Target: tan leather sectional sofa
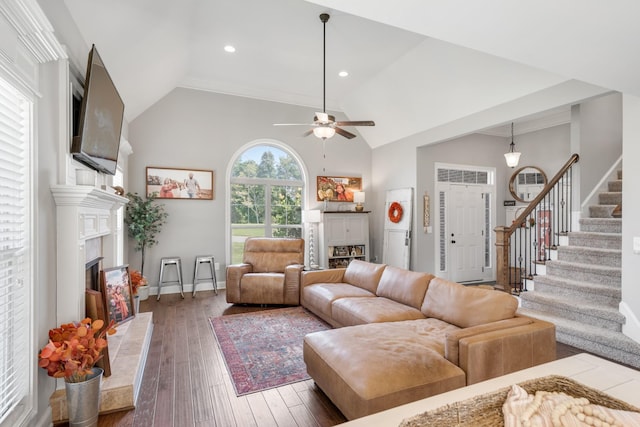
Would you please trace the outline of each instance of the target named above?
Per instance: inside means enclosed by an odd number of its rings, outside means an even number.
[[[399,405],[553,360],[556,356],[555,326],[551,323],[516,315],[517,299],[507,293],[458,284],[430,275],[362,261],[352,261],[346,269],[339,269],[303,272],[301,279],[301,305],[337,328],[307,335],[304,340],[304,359],[310,376],[348,419],[354,419]]]

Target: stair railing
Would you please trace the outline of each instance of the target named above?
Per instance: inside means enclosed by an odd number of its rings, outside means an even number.
[[[572,180],[572,166],[579,161],[579,154],[573,154],[565,164],[513,222],[510,226],[499,226],[494,229],[496,233],[496,287],[505,291],[518,294],[526,289],[526,280],[532,280],[537,273],[537,266],[551,259],[551,251],[557,248],[560,236],[565,234],[571,230],[571,217],[573,201],[571,188]]]

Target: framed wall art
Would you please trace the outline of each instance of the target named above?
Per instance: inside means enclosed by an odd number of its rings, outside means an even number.
[[[102,291],[105,295],[105,305],[108,316],[107,323],[113,319],[117,324],[130,320],[135,316],[132,290],[129,273],[127,265],[102,270]]]
[[[214,172],[210,170],[152,167],[146,167],[146,194],[149,195],[155,192],[158,199],[180,199],[203,200],[213,200],[214,196]]]
[[[353,203],[354,199],[354,192],[362,191],[362,178],[358,177],[343,177],[317,176],[317,201],[342,202],[349,202]]]

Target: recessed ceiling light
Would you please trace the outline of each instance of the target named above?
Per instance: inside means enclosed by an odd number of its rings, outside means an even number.
[[[337,74],[341,77],[346,77],[350,74],[346,71],[341,71]]]
[[[236,50],[234,46],[230,45],[226,45],[225,47],[224,45],[224,50],[229,53],[234,53]]]

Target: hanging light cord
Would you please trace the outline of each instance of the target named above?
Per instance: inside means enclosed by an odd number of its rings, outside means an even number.
[[[328,14],[321,15],[321,19],[323,23],[323,113],[326,113],[326,23],[329,18]]]
[[[510,152],[514,152],[515,148],[514,139],[514,124],[512,121],[511,126],[511,134],[512,140],[510,146]]]

